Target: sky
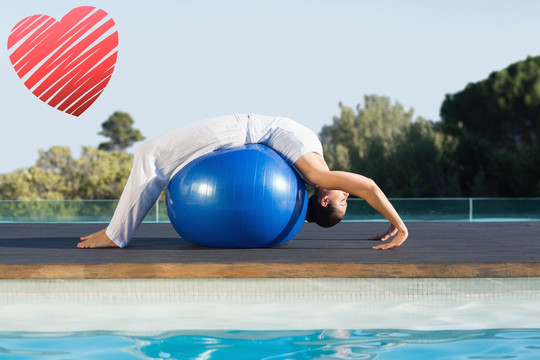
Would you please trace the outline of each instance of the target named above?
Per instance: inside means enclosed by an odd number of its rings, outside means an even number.
[[[438,121],[440,107],[446,95],[462,90],[468,83],[483,80],[491,73],[530,56],[540,55],[540,2],[533,0],[372,0],[242,0],[228,1],[120,0],[84,1],[0,0],[0,77],[0,174],[33,165],[38,157],[38,152],[57,145],[70,147],[74,157],[78,157],[82,146],[96,146],[107,139],[98,134],[104,121],[116,110],[128,112],[143,135],[149,139],[186,124],[216,116],[235,113],[255,113],[290,117],[319,133],[324,125],[330,125],[334,116],[339,116],[339,103],[351,107],[362,106],[365,95],[374,94],[387,97],[426,119]],[[58,20],[74,8],[88,5],[103,9],[114,19],[119,36],[118,57],[113,75],[100,97],[79,118],[55,109],[37,99],[25,86],[12,67],[7,48],[7,40],[13,26],[25,17],[36,14],[50,15]],[[137,144],[127,151],[136,150]]]

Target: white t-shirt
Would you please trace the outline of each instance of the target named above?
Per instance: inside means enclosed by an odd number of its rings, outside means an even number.
[[[247,143],[258,143],[266,145],[276,151],[292,165],[303,155],[310,152],[314,152],[323,155],[322,145],[315,133],[306,127],[288,118],[282,117],[277,117],[253,114],[247,115],[243,115],[237,114],[236,116],[245,127],[248,135]]]
[[[167,183],[181,169],[190,162],[204,155],[214,151],[249,144],[258,143],[263,144],[271,148],[281,155],[291,166],[303,155],[310,152],[315,152],[323,156],[322,145],[314,132],[302,125],[288,118],[251,114],[237,114],[212,118],[184,126],[142,144],[138,150],[149,163],[149,168],[154,168],[155,173]]]

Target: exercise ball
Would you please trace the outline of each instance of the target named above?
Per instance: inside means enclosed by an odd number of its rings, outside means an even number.
[[[299,231],[305,219],[307,208],[307,192],[304,184],[296,173],[279,154],[267,146],[259,144],[251,144],[242,146],[214,151],[190,162],[175,175],[169,184],[166,195],[167,210],[171,223],[180,236],[191,243],[208,247],[231,248],[257,248],[281,245],[291,240]]]

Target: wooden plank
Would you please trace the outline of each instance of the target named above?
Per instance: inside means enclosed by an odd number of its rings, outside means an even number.
[[[540,277],[540,263],[449,263],[439,264],[435,263],[425,264],[353,264],[331,263],[307,263],[297,264],[281,263],[199,264],[164,263],[160,264],[129,264],[107,264],[17,265],[0,265],[0,279],[131,279],[138,278],[142,279],[161,278],[486,278],[509,277]]]

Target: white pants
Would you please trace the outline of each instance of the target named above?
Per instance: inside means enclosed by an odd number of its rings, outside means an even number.
[[[185,126],[149,141],[140,146],[135,153],[132,170],[111,221],[106,231],[107,236],[120,247],[126,246],[132,238],[134,232],[175,174],[192,160],[216,150],[253,143],[262,143],[272,148],[283,156],[291,165],[306,152],[319,152],[322,156],[322,147],[315,134],[308,129],[290,119],[257,115],[230,115],[211,119]]]

